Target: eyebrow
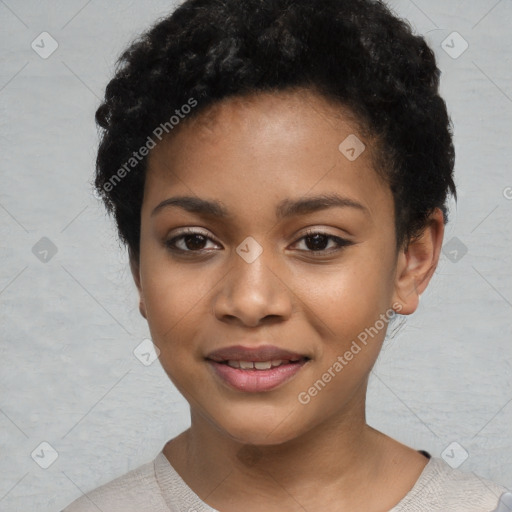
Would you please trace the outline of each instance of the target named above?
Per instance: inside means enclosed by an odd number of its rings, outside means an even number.
[[[298,215],[305,215],[318,211],[334,207],[347,207],[357,209],[369,215],[369,212],[367,208],[355,200],[335,194],[321,194],[321,195],[305,197],[297,200],[286,199],[280,202],[276,208],[276,218],[283,219]],[[152,212],[151,216],[155,215],[159,212],[169,207],[179,207],[189,212],[201,215],[223,218],[225,219],[231,217],[230,213],[219,201],[203,199],[191,196],[179,196],[166,199],[157,205]]]

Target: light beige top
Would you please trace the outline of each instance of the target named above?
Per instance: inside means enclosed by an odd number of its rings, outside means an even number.
[[[218,512],[202,501],[185,483],[161,451],[152,462],[147,463],[106,484],[91,491],[76,500],[61,512]],[[500,495],[507,491],[503,487],[472,474],[453,469],[442,459],[431,457],[413,488],[390,512],[491,512],[497,508]]]

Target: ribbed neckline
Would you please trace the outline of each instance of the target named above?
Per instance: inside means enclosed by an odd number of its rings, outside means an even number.
[[[195,510],[198,512],[219,512],[206,504],[197,496],[176,471],[164,454],[162,450],[157,456],[154,461],[155,471],[155,475],[163,497],[169,510],[182,510],[184,503],[191,510]]]
[[[170,511],[177,510],[181,510],[184,505],[198,512],[220,512],[208,505],[199,498],[180,476],[171,464],[164,454],[162,450],[154,460],[155,476],[166,504]],[[437,469],[442,461],[432,457],[427,452],[419,451],[429,459],[418,479],[413,487],[401,501],[390,510],[390,512],[398,511],[405,505],[418,496],[430,482]]]

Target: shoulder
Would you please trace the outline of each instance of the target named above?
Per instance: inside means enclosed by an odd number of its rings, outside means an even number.
[[[471,473],[451,468],[442,458],[432,457],[414,487],[398,505],[389,512],[421,512],[425,511],[434,512],[491,512],[497,508],[500,496],[507,491],[504,487]]]
[[[104,512],[127,512],[134,511],[169,512],[162,497],[158,483],[155,476],[155,466],[153,461],[140,466],[117,478],[85,494],[71,503],[61,512],[96,512],[100,510]]]

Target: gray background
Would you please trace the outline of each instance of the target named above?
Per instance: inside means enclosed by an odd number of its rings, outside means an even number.
[[[145,367],[132,352],[150,332],[137,307],[137,298],[124,251],[119,247],[113,226],[90,188],[97,138],[93,116],[121,49],[144,28],[174,7],[172,1],[70,1],[0,0],[1,37],[0,100],[0,253],[0,369],[0,510],[5,511],[57,511],[85,492],[151,460],[166,442],[189,425],[187,404],[170,383],[158,362]],[[470,454],[460,467],[512,488],[512,274],[512,183],[510,142],[512,114],[511,55],[512,2],[506,0],[454,1],[399,0],[389,4],[433,45],[442,71],[442,90],[454,123],[457,155],[456,174],[460,200],[445,234],[445,249],[437,272],[416,313],[385,346],[371,380],[368,402],[368,423],[407,444],[439,456],[453,442],[460,443],[446,452],[456,461]],[[42,59],[30,46],[43,30],[49,32],[60,46],[48,59]],[[457,59],[447,54],[440,44],[455,30],[470,44]],[[57,254],[36,257],[32,247],[45,236],[57,247]],[[46,470],[38,465],[51,455],[47,448],[36,449],[45,440],[59,453],[56,461]],[[452,37],[445,44],[460,52],[461,41]]]

